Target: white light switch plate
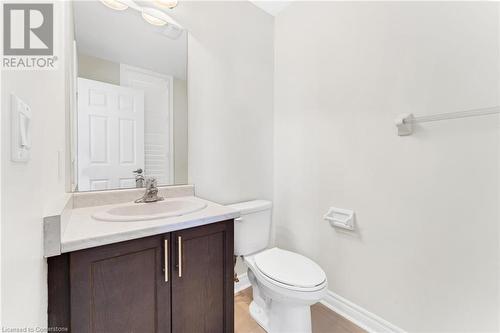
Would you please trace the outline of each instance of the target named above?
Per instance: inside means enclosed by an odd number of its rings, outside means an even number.
[[[15,162],[26,162],[30,160],[31,142],[31,124],[32,114],[30,106],[15,95],[11,93],[11,160]]]

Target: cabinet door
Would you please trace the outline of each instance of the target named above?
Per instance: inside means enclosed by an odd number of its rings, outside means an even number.
[[[172,276],[172,332],[179,333],[211,333],[234,332],[233,308],[234,304],[233,259],[234,250],[233,245],[233,221],[231,220],[176,232],[172,233],[172,252],[175,256],[175,266]]]
[[[165,277],[166,251],[165,244],[169,245],[171,235],[155,236],[98,247],[74,252],[70,254],[70,276],[71,328],[73,333],[87,332],[120,333],[139,333],[170,332],[170,280]],[[171,270],[167,269],[167,275]]]

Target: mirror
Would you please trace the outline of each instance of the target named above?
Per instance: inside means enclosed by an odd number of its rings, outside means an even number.
[[[72,187],[76,191],[87,191],[143,187],[145,177],[155,177],[158,185],[187,184],[187,83],[186,79],[187,55],[187,32],[168,16],[162,16],[167,12],[145,1],[144,8],[131,1],[119,8],[111,6],[122,2],[104,0],[100,1],[74,1],[73,6],[75,46],[74,50],[74,89],[77,93],[72,112]]]

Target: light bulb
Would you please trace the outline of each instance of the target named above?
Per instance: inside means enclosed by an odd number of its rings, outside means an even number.
[[[177,6],[178,2],[177,0],[155,0],[155,2],[158,6],[171,9],[175,8]]]
[[[117,10],[124,10],[128,8],[128,5],[125,4],[118,0],[101,0],[102,3],[106,6],[112,9]]]
[[[142,17],[149,23],[156,26],[162,26],[167,24],[168,23],[164,20],[148,13],[146,13],[143,9],[142,13]]]

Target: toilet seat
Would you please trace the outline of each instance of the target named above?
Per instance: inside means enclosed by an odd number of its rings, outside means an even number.
[[[259,253],[255,255],[255,265],[259,272],[272,283],[291,289],[307,291],[322,288],[326,281],[326,275],[319,265],[308,258],[293,252],[288,251],[277,248],[272,248]]]

